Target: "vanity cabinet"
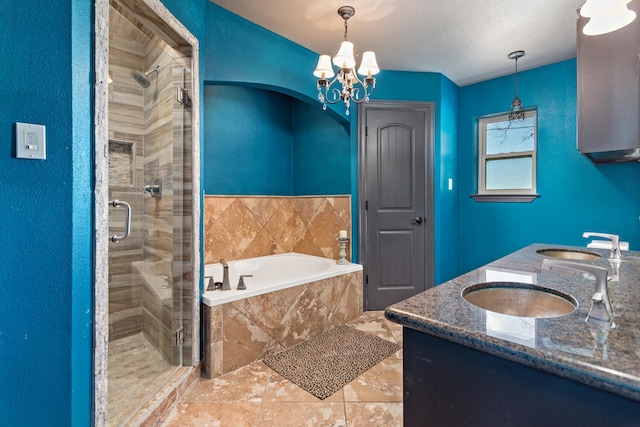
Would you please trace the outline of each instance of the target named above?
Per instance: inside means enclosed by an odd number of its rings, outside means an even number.
[[[635,0],[628,4],[629,8],[637,13],[638,17],[629,25],[611,33],[595,36],[584,35],[582,31],[589,19],[579,16],[577,28],[578,130],[578,150],[594,163],[640,161],[640,64],[639,60],[640,36],[640,0]]]
[[[639,361],[640,325],[640,252],[628,251],[619,273],[619,281],[609,287],[616,311],[615,327],[586,321],[594,291],[592,278],[564,269],[544,270],[540,265],[548,255],[549,244],[534,244],[386,308],[386,318],[403,326],[403,402],[405,426],[453,426],[486,427],[505,426],[531,427],[546,426],[640,427],[640,365]],[[505,280],[506,276],[524,283],[533,283],[573,297],[579,304],[574,312],[556,317],[520,317],[491,312],[468,302],[462,295],[469,286]],[[608,250],[591,249],[602,256],[580,262],[594,267],[609,268]],[[576,251],[578,247],[553,245],[555,250]]]
[[[510,426],[527,427],[604,426],[637,427],[640,422],[640,402],[630,400],[611,393],[554,375],[408,328],[403,327],[403,406],[405,427],[421,427],[427,425],[437,427],[459,426],[480,427]]]

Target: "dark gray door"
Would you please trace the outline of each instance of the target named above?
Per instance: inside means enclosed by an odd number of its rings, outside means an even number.
[[[432,139],[433,104],[381,103],[365,104],[360,117],[361,145],[361,221],[362,227],[360,252],[365,271],[365,306],[367,310],[381,309],[433,286],[433,219]]]

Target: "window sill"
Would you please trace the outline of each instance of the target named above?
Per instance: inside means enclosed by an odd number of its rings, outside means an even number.
[[[500,195],[494,194],[474,194],[469,196],[477,202],[499,202],[522,203],[529,203],[541,196],[538,194],[518,194],[512,195],[504,194]]]

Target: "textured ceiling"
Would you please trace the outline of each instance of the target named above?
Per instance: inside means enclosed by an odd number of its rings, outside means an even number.
[[[357,51],[375,50],[380,69],[442,73],[460,86],[512,73],[514,69],[514,61],[507,58],[508,53],[517,50],[526,50],[526,56],[517,62],[520,71],[575,57],[576,47],[576,11],[585,0],[304,0],[211,0],[212,2],[278,34],[318,53],[335,54],[343,37],[343,21],[337,14],[338,7],[346,4],[356,8],[356,15],[349,20],[349,40],[354,43]]]

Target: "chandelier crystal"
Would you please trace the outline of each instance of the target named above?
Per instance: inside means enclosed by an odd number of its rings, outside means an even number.
[[[509,121],[519,121],[524,120],[525,116],[524,110],[522,106],[522,102],[518,96],[518,72],[517,63],[518,59],[525,55],[525,51],[521,50],[512,52],[508,55],[509,59],[515,59],[515,96],[512,102],[509,115]]]
[[[317,66],[313,73],[317,79],[318,98],[326,111],[327,104],[336,104],[341,100],[345,103],[346,115],[349,115],[350,102],[360,103],[369,101],[371,91],[375,88],[376,80],[373,76],[380,71],[373,51],[363,52],[361,64],[356,73],[355,67],[356,63],[353,44],[347,40],[348,32],[347,20],[355,14],[355,9],[350,6],[341,6],[336,13],[344,19],[344,39],[341,44],[338,53],[332,58],[327,54],[320,55]],[[337,81],[341,87],[331,87]],[[337,75],[334,71],[333,64],[338,68]],[[359,73],[363,78],[358,78]]]

